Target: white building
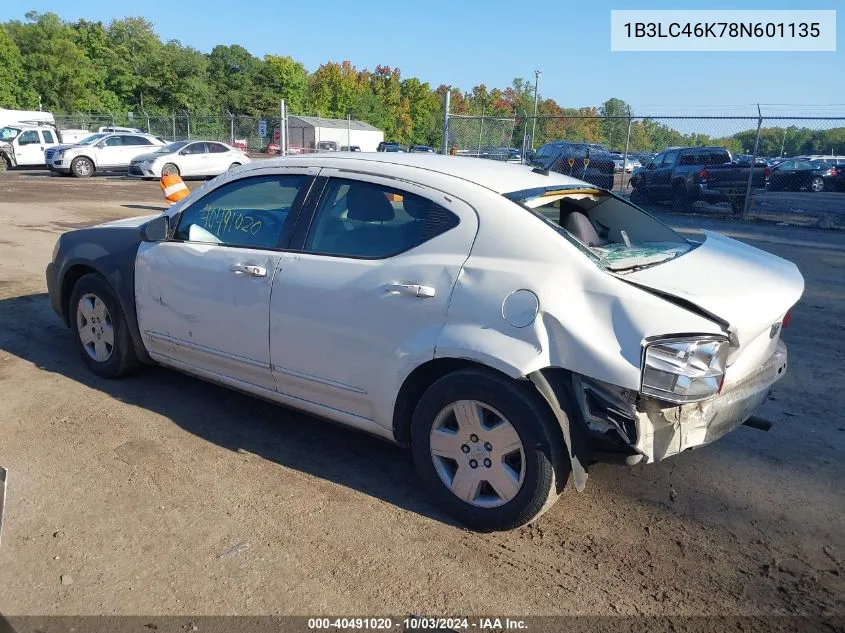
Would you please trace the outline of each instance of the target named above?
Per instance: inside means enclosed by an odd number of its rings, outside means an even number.
[[[292,153],[302,150],[314,150],[320,141],[333,141],[337,143],[338,148],[345,146],[359,146],[362,152],[372,152],[376,151],[378,144],[384,140],[384,131],[362,121],[341,119],[331,119],[307,116],[297,116],[289,115],[288,120],[288,146]]]

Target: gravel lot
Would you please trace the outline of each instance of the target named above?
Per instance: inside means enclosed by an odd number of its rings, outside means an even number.
[[[106,381],[87,372],[74,354],[69,332],[50,308],[43,274],[57,235],[70,228],[151,212],[163,206],[158,184],[113,178],[76,179],[51,177],[41,172],[10,172],[0,179],[0,463],[9,469],[9,486],[0,562],[0,612],[7,614],[408,614],[796,615],[845,616],[845,461],[845,420],[838,398],[845,390],[845,233],[708,221],[709,225],[798,263],[808,286],[784,337],[790,349],[791,370],[760,414],[776,423],[769,433],[743,428],[712,445],[658,465],[633,467],[594,466],[585,493],[569,490],[539,522],[508,534],[478,535],[455,526],[419,491],[408,453],[379,441],[164,369],[151,368],[122,381]],[[695,221],[672,218],[687,231],[695,231]],[[670,480],[679,496],[670,502]]]

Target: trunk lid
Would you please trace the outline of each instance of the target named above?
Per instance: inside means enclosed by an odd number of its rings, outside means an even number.
[[[780,321],[786,313],[800,298],[804,289],[803,277],[793,263],[751,246],[711,231],[704,231],[706,237],[703,243],[687,253],[664,263],[617,276],[625,281],[676,298],[693,305],[726,324],[734,345],[740,348]]]

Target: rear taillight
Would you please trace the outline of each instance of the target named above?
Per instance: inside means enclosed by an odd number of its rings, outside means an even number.
[[[769,167],[767,166],[764,171],[764,176],[765,178],[769,178],[771,171]]]
[[[837,174],[838,173],[836,168],[832,168],[827,171],[827,175],[832,176],[836,176]]]
[[[782,322],[782,326],[784,329],[788,327],[791,322],[792,317],[791,316],[791,311],[788,311],[784,317],[783,321]]]
[[[705,180],[709,177],[709,173],[706,169],[702,169],[699,173],[698,175],[700,180]]]

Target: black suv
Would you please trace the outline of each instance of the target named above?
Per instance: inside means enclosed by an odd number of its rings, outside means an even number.
[[[384,142],[380,142],[377,148],[377,152],[403,152],[405,151],[402,145],[397,142],[386,142],[382,141]]]
[[[534,166],[553,171],[592,183],[602,188],[609,190],[613,188],[614,181],[615,165],[612,154],[604,145],[561,141],[556,141],[542,145],[537,151],[532,160]]]

